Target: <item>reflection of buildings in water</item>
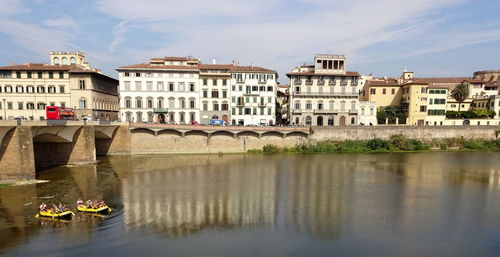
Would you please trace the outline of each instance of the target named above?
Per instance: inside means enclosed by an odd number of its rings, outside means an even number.
[[[356,167],[356,163],[346,158],[333,158],[323,155],[318,156],[309,156],[312,158],[296,158],[291,166],[287,187],[288,195],[287,202],[286,226],[296,232],[301,233],[305,233],[315,237],[326,239],[334,239],[339,237],[340,229],[349,213],[352,199],[353,181]]]
[[[190,234],[208,227],[217,228],[231,228],[240,227],[273,226],[276,209],[276,174],[273,162],[249,161],[244,156],[226,156],[220,157],[212,156],[177,156],[174,161],[184,163],[198,163],[198,165],[176,165],[172,168],[160,169],[156,167],[168,166],[171,159],[154,158],[142,163],[140,167],[147,171],[148,162],[155,167],[148,168],[155,171],[137,172],[123,180],[124,221],[127,229],[138,229],[151,228],[160,232],[165,232],[170,236],[180,236]]]

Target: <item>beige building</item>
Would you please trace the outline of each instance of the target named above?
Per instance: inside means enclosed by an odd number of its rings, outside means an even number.
[[[318,126],[334,126],[359,125],[358,108],[359,108],[360,76],[358,72],[346,71],[346,59],[345,55],[316,54],[314,60],[314,65],[307,65],[295,67],[291,72],[286,74],[290,79],[290,124],[295,125]]]
[[[400,104],[401,107],[406,114],[406,125],[424,125],[427,114],[427,103],[428,99],[427,95],[427,91],[428,83],[409,82],[402,85],[402,96]]]
[[[200,71],[199,75],[201,88],[201,93],[200,97],[201,105],[200,115],[202,124],[209,124],[211,119],[216,120],[222,120],[227,124],[229,124],[231,119],[231,112],[229,106],[231,101],[230,90],[230,86],[231,76],[230,71],[231,65],[217,65],[214,60],[212,64],[199,64],[198,67]]]
[[[0,67],[0,104],[1,110],[0,119],[10,119],[19,118],[29,120],[42,120],[46,119],[45,106],[52,106],[69,107],[74,109],[78,119],[88,117],[97,120],[106,120],[113,121],[118,119],[119,104],[118,99],[118,81],[102,74],[96,70],[88,68],[83,53],[79,52],[75,55],[67,52],[51,52],[51,64],[38,64],[32,63]]]

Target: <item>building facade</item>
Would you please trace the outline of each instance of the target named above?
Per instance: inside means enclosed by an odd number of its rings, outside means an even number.
[[[188,124],[196,122],[208,124],[213,120],[223,120],[226,124],[241,125],[270,125],[275,124],[275,114],[276,86],[277,72],[256,66],[241,66],[233,64],[202,64],[199,58],[183,57],[166,57],[162,58],[152,58],[149,63],[118,67],[120,86],[121,110],[121,120],[132,122],[154,122],[178,124]]]
[[[276,71],[270,70],[265,68],[254,66],[240,66],[234,65],[231,69],[231,125],[272,125],[276,124],[276,106],[275,108],[277,89],[277,81],[278,75]]]
[[[290,108],[290,124],[295,125],[318,126],[335,126],[356,125],[360,124],[359,117],[359,93],[361,88],[359,73],[346,70],[346,59],[344,55],[317,54],[314,59],[314,65],[307,65],[295,67],[291,72],[286,74],[290,80],[290,98],[289,102]]]
[[[28,120],[44,120],[46,117],[45,106],[56,106],[73,108],[79,120],[85,117],[97,120],[113,121],[118,120],[119,105],[118,90],[118,80],[102,74],[97,69],[92,69],[87,65],[79,65],[76,59],[70,58],[76,53],[51,51],[51,64],[33,63],[0,67],[0,92],[1,106],[0,119],[11,119],[18,118]],[[84,53],[76,52],[81,63],[86,63]]]
[[[122,66],[116,69],[119,73],[120,93],[120,117],[122,121],[135,122],[151,122],[185,124],[194,121],[199,121],[200,116],[199,107],[199,98],[200,94],[199,83],[199,71],[198,66],[200,59],[185,57],[165,57],[163,58],[152,58],[149,63],[126,66]]]

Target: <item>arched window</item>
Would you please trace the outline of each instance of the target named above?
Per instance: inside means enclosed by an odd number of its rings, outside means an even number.
[[[319,110],[323,110],[324,108],[323,101],[319,101],[318,104],[317,110],[318,109]]]
[[[353,112],[356,108],[356,103],[357,102],[353,101],[351,103],[351,110],[353,110]]]
[[[365,115],[365,108],[363,105],[361,108],[361,115]]]
[[[85,109],[87,108],[86,99],[84,98],[80,98],[79,103],[79,108],[81,109]]]
[[[374,109],[372,108],[370,108],[370,115],[373,115],[374,113]]]
[[[137,120],[136,118],[136,122],[142,122],[142,112],[137,112],[136,114]]]
[[[300,121],[299,122],[299,117],[296,117],[295,122],[296,125],[299,125]]]
[[[70,60],[70,64],[76,64],[76,61],[75,57],[71,57]]]
[[[306,125],[310,126],[312,124],[312,120],[311,116],[307,116],[305,120]]]
[[[126,112],[126,121],[128,122],[132,122],[132,117],[131,112]]]
[[[67,63],[67,58],[66,57],[62,57],[62,65],[66,65]]]
[[[333,116],[329,116],[328,119],[328,124],[329,126],[333,126],[334,124],[334,117]]]
[[[311,110],[312,108],[312,102],[311,101],[307,101],[306,104],[306,108],[307,110]]]
[[[323,126],[323,117],[322,116],[318,116],[317,119],[317,126]]]
[[[53,61],[55,65],[59,65],[59,58],[58,57],[54,57],[54,61]]]
[[[345,101],[341,101],[341,106],[340,107],[341,111],[345,111]]]
[[[355,125],[356,124],[355,119],[353,116],[351,119],[351,125]]]
[[[142,108],[142,97],[136,97],[136,108]]]

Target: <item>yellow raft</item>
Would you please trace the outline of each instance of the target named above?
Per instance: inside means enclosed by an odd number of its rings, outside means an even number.
[[[59,213],[54,213],[50,211],[41,211],[36,215],[35,216],[36,218],[43,217],[58,219],[70,219],[75,215],[73,212],[69,211],[67,211]]]
[[[88,208],[84,205],[78,205],[77,208],[78,211],[82,212],[91,213],[95,213],[106,214],[111,212],[112,210],[110,207],[106,206],[105,206],[98,208]]]

